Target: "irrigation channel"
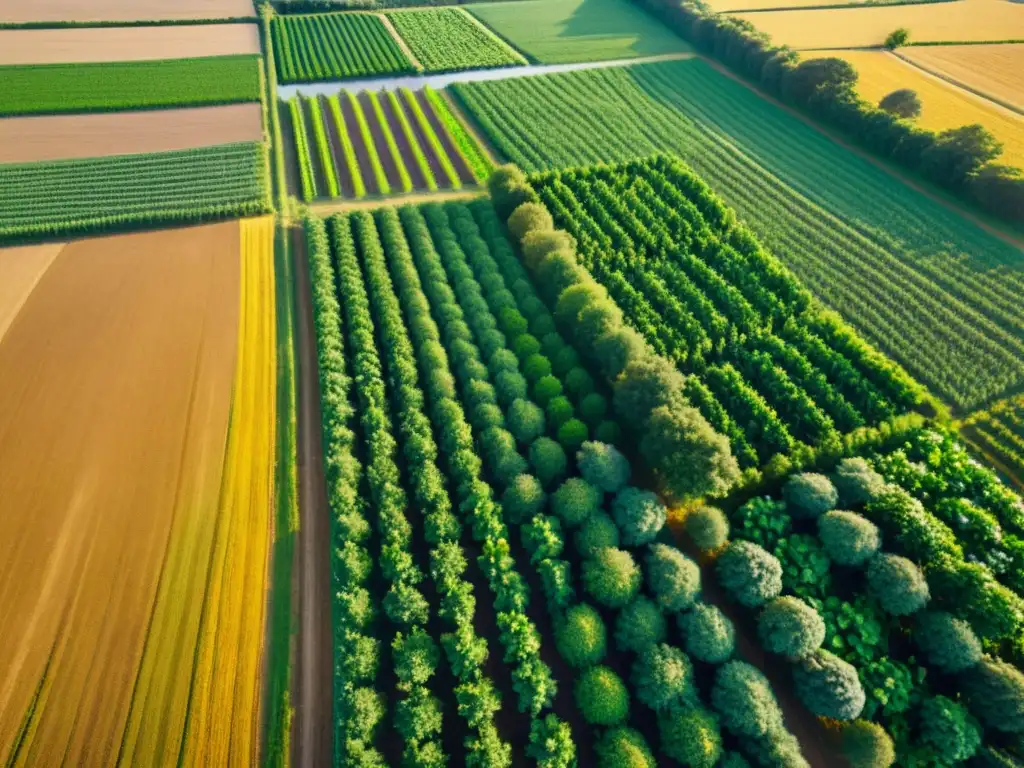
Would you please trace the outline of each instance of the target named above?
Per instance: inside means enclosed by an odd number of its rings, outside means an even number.
[[[296,95],[333,95],[340,90],[357,91],[369,90],[374,91],[408,88],[415,91],[427,86],[438,90],[454,83],[499,80],[572,71],[627,66],[664,61],[692,58],[695,53],[681,52],[649,57],[563,64],[514,66],[434,74],[391,77],[381,77],[339,80],[323,82],[286,85],[279,85],[277,91],[280,99],[289,99]]]

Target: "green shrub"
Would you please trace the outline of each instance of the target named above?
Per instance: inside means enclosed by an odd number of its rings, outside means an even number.
[[[738,736],[759,738],[774,730],[782,728],[783,717],[768,680],[762,673],[748,663],[740,661],[729,661],[717,669],[711,695],[711,703],[722,719],[723,725]]]
[[[514,339],[528,332],[528,322],[526,317],[516,309],[512,307],[505,307],[499,312],[498,323],[501,330],[509,339]],[[508,350],[502,350],[502,352],[511,352]],[[518,367],[518,358],[515,363]]]
[[[892,739],[883,727],[875,723],[863,720],[854,720],[843,729],[841,737],[841,750],[852,768],[890,768],[895,762],[895,751]]]
[[[551,375],[540,378],[534,385],[533,390],[533,398],[537,404],[545,408],[551,400],[562,394],[562,385],[559,379]]]
[[[948,673],[954,674],[971,668],[981,661],[982,655],[981,643],[968,623],[943,611],[925,611],[918,615],[915,629],[911,635],[923,652],[929,663]]]
[[[742,605],[752,608],[760,606],[780,595],[782,588],[782,567],[777,558],[755,544],[743,541],[733,541],[726,548],[716,562],[716,572],[721,583],[730,596]]]
[[[504,415],[500,407],[492,403],[482,403],[475,407],[473,413],[473,424],[483,431],[487,430],[491,427],[505,427]]]
[[[524,263],[531,270],[535,270],[549,254],[558,251],[566,251],[571,252],[575,250],[576,244],[575,240],[569,233],[562,230],[534,230],[526,234],[521,243]]]
[[[861,566],[877,553],[881,545],[881,536],[877,527],[863,516],[847,511],[834,510],[822,515],[818,520],[818,534],[826,552],[835,563],[846,566]]]
[[[576,749],[570,726],[553,714],[548,714],[543,720],[537,719],[532,720],[529,742],[525,753],[541,768],[576,768]]]
[[[739,754],[734,752],[726,752],[718,764],[718,768],[751,768],[750,763],[743,757]]]
[[[522,333],[514,338],[511,347],[512,351],[517,358],[517,370],[518,368],[518,361],[524,361],[541,352],[541,344],[535,336],[529,333]]]
[[[701,707],[694,707],[687,709],[674,709],[660,715],[658,721],[662,751],[668,756],[692,768],[712,768],[717,764],[722,753],[722,743],[717,720],[712,714]]]
[[[579,366],[575,366],[568,371],[565,375],[565,386],[568,392],[576,399],[580,399],[594,392],[595,386],[594,381],[588,372],[583,368]]]
[[[616,421],[606,420],[599,424],[594,433],[595,441],[601,442],[613,446],[620,444],[622,437],[622,431],[619,425]]]
[[[981,662],[960,678],[972,712],[980,718],[985,725],[999,731],[1017,734],[1024,733],[1024,674],[1011,664],[995,659],[984,658]]]
[[[508,371],[504,371],[495,376],[495,388],[499,402],[506,407],[510,405],[517,399],[526,398],[528,393],[528,385],[525,378],[517,372]]]
[[[589,441],[583,444],[577,453],[577,464],[582,475],[588,482],[606,493],[615,493],[624,488],[630,477],[630,465],[625,456],[613,446],[603,442]]]
[[[612,515],[620,529],[624,544],[631,546],[641,546],[654,540],[666,522],[668,510],[655,493],[632,487],[625,487],[617,493],[612,503]]]
[[[883,491],[885,484],[884,478],[869,466],[865,459],[857,457],[843,459],[838,465],[831,478],[839,497],[839,503],[845,506],[856,506],[867,502]]]
[[[792,476],[783,487],[783,495],[790,513],[795,518],[816,518],[826,512],[835,508],[838,501],[838,492],[828,477],[815,473],[800,473]]]
[[[565,376],[572,370],[578,366],[580,362],[579,356],[574,348],[566,344],[562,344],[560,349],[554,357],[552,357],[553,369],[558,376]],[[561,336],[559,340],[561,344]]]
[[[867,581],[870,592],[886,612],[896,616],[907,616],[923,608],[929,599],[929,589],[923,573],[914,563],[905,558],[890,554],[882,553],[872,558],[867,568]]]
[[[607,666],[596,666],[588,669],[578,678],[574,690],[576,703],[585,721],[592,725],[610,726],[621,725],[629,716],[629,694],[622,680]]]
[[[556,429],[560,428],[566,422],[573,418],[574,413],[574,409],[568,398],[562,395],[560,395],[549,400],[546,406],[546,412],[548,420],[552,427]]]
[[[689,659],[681,650],[665,643],[647,646],[639,652],[632,666],[630,678],[639,701],[654,710],[663,710],[671,706],[693,702],[696,696],[693,686],[693,670]]]
[[[684,645],[686,652],[699,661],[717,665],[725,662],[731,657],[735,649],[735,630],[733,624],[718,607],[698,601],[687,613],[679,615],[678,624],[685,638]]]
[[[574,539],[576,550],[580,557],[585,558],[593,556],[597,551],[606,548],[617,548],[621,542],[618,528],[610,516],[603,512],[596,512],[584,523],[575,534]]]
[[[831,592],[831,561],[817,538],[808,534],[794,534],[778,542],[773,552],[783,567],[783,589],[805,598],[823,598]]]
[[[531,564],[558,558],[564,549],[564,540],[559,519],[548,515],[537,515],[521,527],[521,534],[524,547],[530,556]]]
[[[620,378],[615,382],[613,399],[615,411],[625,423],[641,428],[646,425],[654,409],[667,404],[676,407],[685,407],[685,399],[683,395],[685,380],[675,365],[664,358],[653,354],[641,357],[631,362],[623,372]]]
[[[558,324],[574,334],[578,325],[581,313],[587,308],[608,300],[608,293],[604,287],[588,276],[585,280],[568,287],[558,296],[554,311],[554,315]]]
[[[597,361],[602,373],[608,380],[615,382],[631,363],[649,354],[650,350],[644,338],[635,330],[627,326],[622,326],[603,335],[594,344],[593,354]]]
[[[977,721],[971,716],[963,705],[944,696],[936,696],[923,702],[920,711],[920,739],[926,744],[932,746],[943,759],[955,763],[966,761],[974,755],[981,743],[981,730]]]
[[[538,200],[537,195],[529,184],[523,171],[513,164],[507,164],[496,168],[487,181],[489,194],[497,212],[502,219],[507,219],[518,206],[524,203]]]
[[[567,527],[571,528],[582,524],[592,515],[600,509],[601,503],[601,492],[582,478],[571,478],[563,483],[552,495],[551,504],[552,511],[558,516]]]
[[[815,609],[796,597],[784,596],[775,599],[766,605],[758,617],[758,633],[761,644],[767,651],[781,655],[792,660],[797,660],[820,648],[825,636],[825,623]]]
[[[544,434],[546,426],[544,412],[533,402],[523,399],[517,399],[511,405],[508,412],[508,423],[509,429],[519,443],[524,444],[530,444],[538,437]]]
[[[557,436],[559,442],[569,454],[575,454],[578,450],[589,437],[588,428],[581,420],[575,418],[571,418],[558,427]]]
[[[624,727],[617,727],[605,731],[595,743],[594,749],[598,759],[598,768],[656,768],[657,763],[646,742],[640,733],[630,728]]]
[[[621,608],[630,602],[638,592],[642,578],[640,570],[629,553],[620,549],[605,548],[597,551],[582,564],[582,580],[585,590],[602,605],[615,609]]]
[[[664,641],[667,635],[666,620],[659,607],[651,600],[643,595],[638,595],[633,601],[621,609],[616,619],[615,632],[616,646],[621,650],[637,653],[648,647]]]
[[[705,506],[692,511],[686,517],[684,523],[685,529],[690,538],[699,549],[705,552],[715,551],[725,544],[729,535],[729,523],[724,513],[716,507]]]
[[[507,348],[501,348],[493,353],[488,361],[488,367],[491,373],[495,375],[499,372],[504,371],[518,371],[519,367],[519,360],[513,352]]]
[[[538,382],[542,378],[551,374],[551,364],[547,357],[539,353],[530,356],[524,361],[522,369],[523,374],[529,382],[534,383]]]
[[[580,401],[579,406],[581,418],[590,426],[595,427],[604,419],[608,411],[608,406],[607,399],[602,395],[595,392],[591,392],[583,397]]]
[[[701,574],[699,566],[674,547],[659,543],[650,544],[648,553],[645,559],[647,587],[662,610],[674,612],[687,610],[693,605],[700,591],[701,585]]]
[[[748,540],[768,550],[774,549],[781,540],[790,534],[792,527],[792,520],[786,512],[786,503],[762,497],[752,498],[733,514],[732,527],[733,538]]]
[[[530,520],[543,509],[546,499],[546,495],[539,480],[532,475],[519,474],[506,489],[502,498],[502,507],[509,517],[509,521],[517,525]]]
[[[552,299],[557,297],[570,286],[585,280],[589,277],[589,273],[579,265],[574,254],[567,251],[557,251],[547,255],[540,264],[537,270],[538,285],[541,292],[547,297]]]
[[[780,727],[770,731],[762,738],[753,739],[749,738],[740,738],[740,743],[758,766],[765,768],[810,768],[810,764],[803,757],[800,743],[794,735],[784,728]]]
[[[537,476],[545,487],[549,487],[556,483],[564,476],[567,466],[567,458],[564,450],[557,442],[546,437],[539,437],[531,445],[529,453],[530,463],[533,467]]]
[[[563,659],[572,667],[581,668],[596,664],[604,658],[606,651],[606,629],[600,614],[588,604],[577,604],[567,610],[563,620],[557,624],[555,631],[556,648]]]
[[[543,345],[543,339],[556,332],[556,328],[553,317],[545,309],[543,314],[538,314],[530,318],[530,331],[537,337],[542,339],[542,347]],[[546,350],[545,352],[554,365],[554,360]]]
[[[799,662],[794,668],[794,681],[796,693],[811,712],[819,716],[842,720],[853,720],[859,716],[866,702],[866,696],[854,667],[825,650],[819,649]]]
[[[550,231],[554,229],[554,223],[551,215],[543,204],[530,202],[526,202],[518,206],[508,218],[507,225],[510,233],[516,241],[521,241],[528,232],[535,231]]]

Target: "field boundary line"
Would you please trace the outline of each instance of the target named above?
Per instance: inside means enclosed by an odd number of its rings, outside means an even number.
[[[524,65],[528,65],[530,62],[525,53],[521,51],[494,30],[473,14],[464,8],[456,5],[454,9],[460,12],[470,20],[470,22],[478,26],[484,33],[507,49]]]
[[[926,75],[941,82],[964,92],[975,99],[980,100],[987,105],[993,105],[1009,112],[1014,116],[1024,116],[1024,109],[1003,100],[995,96],[988,94],[981,90],[973,88],[965,83],[935,70],[902,54],[898,50],[889,52],[892,56],[898,59],[906,65],[920,71]]]
[[[415,55],[408,44],[400,34],[389,18],[383,13],[374,13],[380,19],[389,33],[418,72],[423,73],[425,68]]]
[[[432,192],[421,190],[408,194],[370,197],[354,200],[338,200],[313,203],[307,207],[310,212],[322,217],[331,214],[359,210],[373,210],[377,208],[434,202],[443,202],[459,200],[470,200],[487,195],[486,187],[480,186],[456,190]]]
[[[501,158],[502,156],[492,144],[488,136],[480,131],[468,113],[462,106],[455,94],[445,88],[435,92],[443,98],[453,115],[462,125],[467,132],[476,142],[487,158],[496,168],[502,164]]]

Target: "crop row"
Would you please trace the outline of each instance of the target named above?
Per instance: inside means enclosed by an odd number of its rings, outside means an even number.
[[[444,8],[389,12],[387,16],[426,72],[431,73],[526,64],[524,58],[486,29],[462,8]]]
[[[1011,474],[1019,485],[1024,486],[1024,398],[1019,396],[998,403],[986,410],[974,413],[965,421],[963,427],[964,431],[981,449],[987,456],[991,456]]]

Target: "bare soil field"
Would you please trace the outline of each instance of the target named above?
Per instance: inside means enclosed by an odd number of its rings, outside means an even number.
[[[898,55],[929,71],[1024,114],[1024,44],[1005,44],[1001,45],[982,45],[907,47],[898,50]]]
[[[161,59],[192,58],[238,54],[258,54],[260,50],[257,24],[248,23],[109,28],[70,28],[35,30],[0,30],[0,65],[156,60]]]
[[[252,0],[147,0],[45,0],[0,0],[0,23],[59,22],[63,21],[86,22],[116,22],[242,18],[255,16]]]
[[[0,342],[30,294],[63,247],[63,243],[13,248],[0,251]]]
[[[36,286],[0,343],[0,496],[0,527],[0,615],[5,616],[0,634],[5,651],[0,666],[0,759],[8,765],[109,765],[117,762],[133,698],[168,549],[180,529],[215,527],[235,370],[239,312],[239,225],[235,223],[78,241],[64,247]],[[182,647],[167,669],[187,697],[193,648]],[[178,596],[190,612],[200,610],[202,591]],[[187,567],[201,570],[201,535]],[[188,641],[188,615],[172,626]],[[170,729],[159,737],[182,738]]]
[[[262,136],[261,108],[258,103],[154,111],[19,117],[0,120],[0,163],[21,163],[118,155],[152,153],[250,141],[260,141]]]

